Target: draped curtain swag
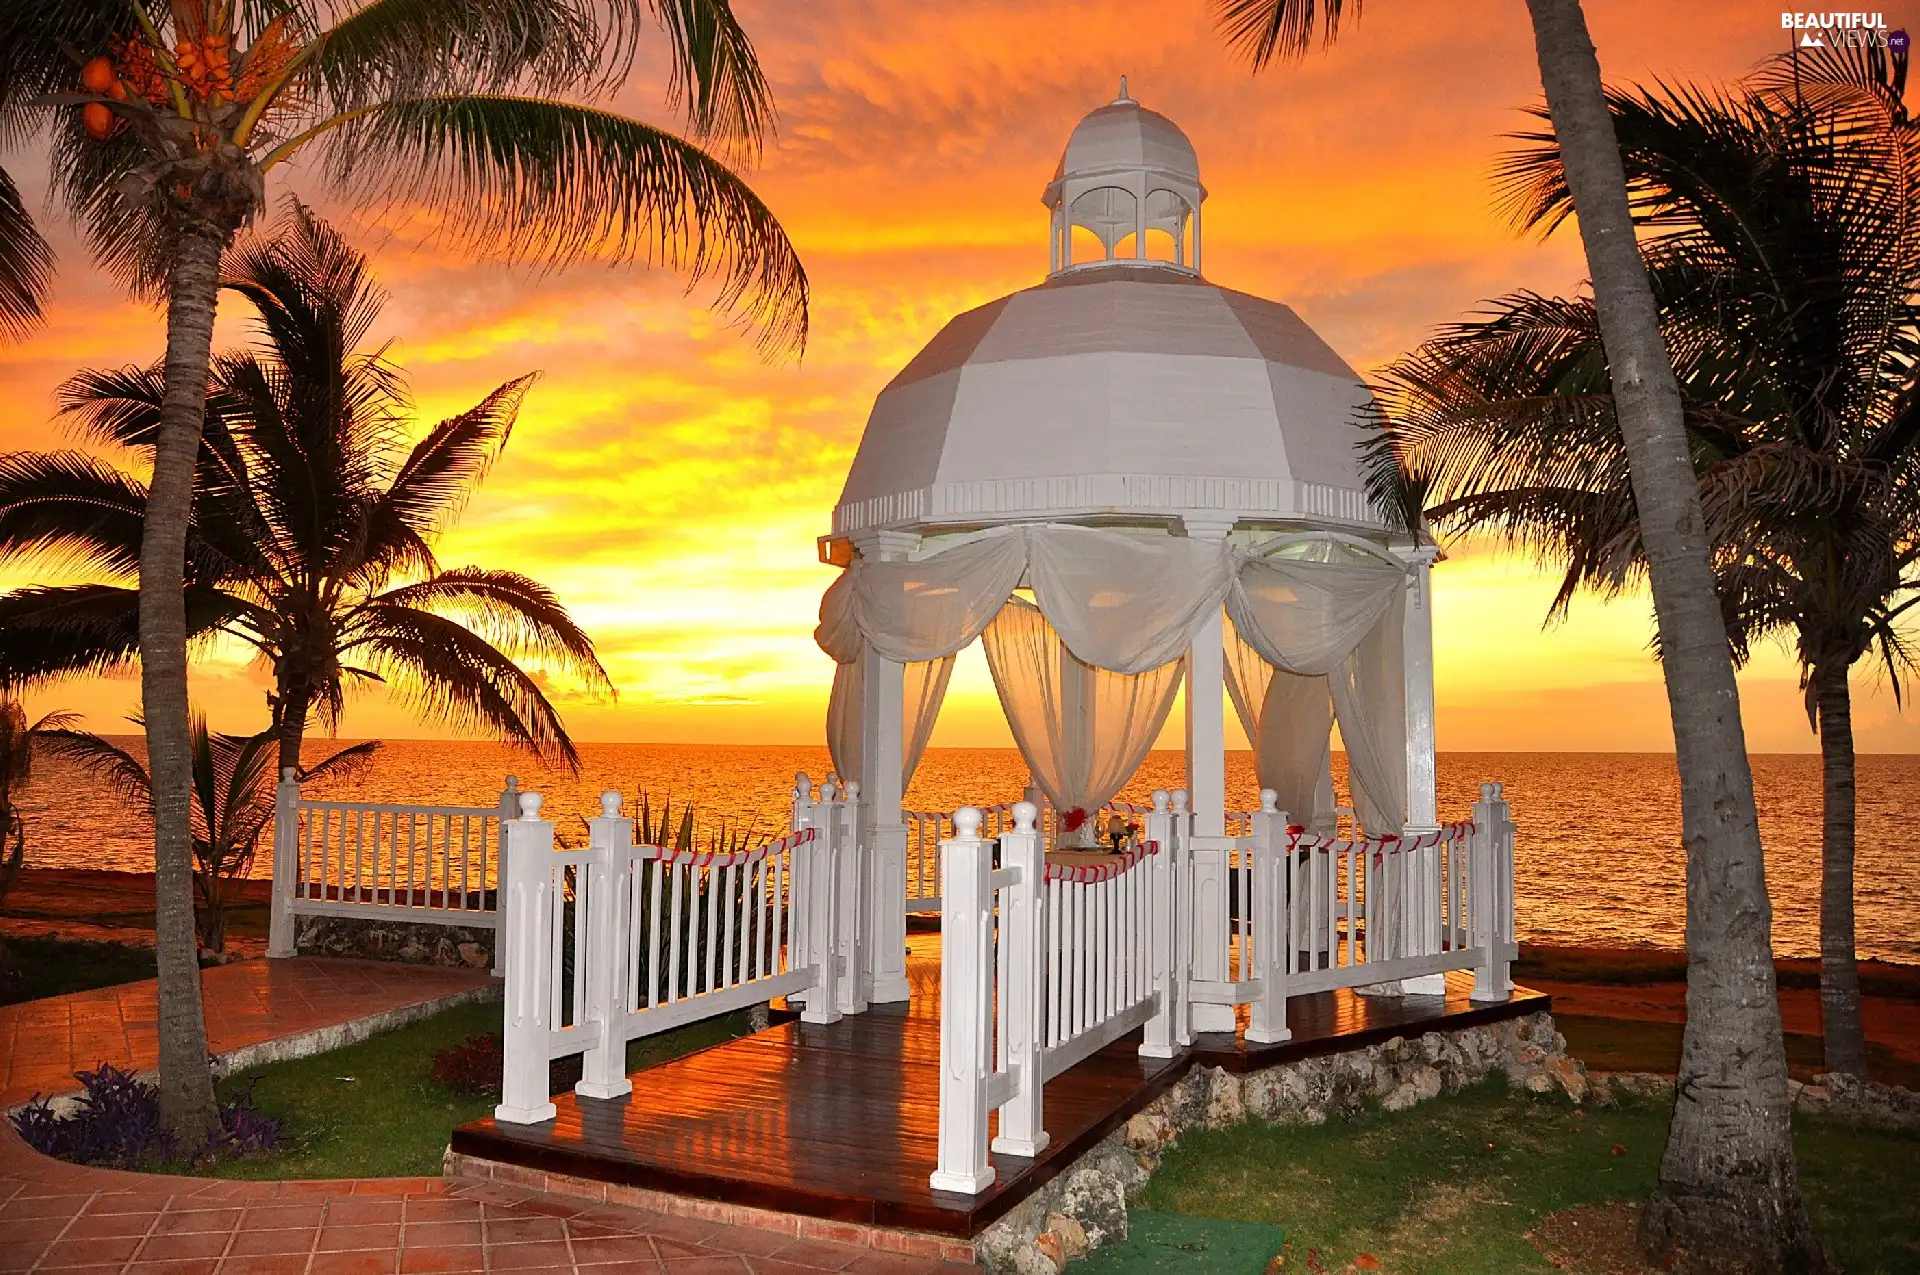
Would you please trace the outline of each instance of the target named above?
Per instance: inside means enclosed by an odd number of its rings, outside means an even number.
[[[1078,660],[1035,605],[1013,597],[985,630],[982,640],[991,675],[1016,742],[1037,783],[1057,810],[1093,812],[1115,796],[1144,760],[1171,707],[1181,681],[1182,665],[1177,659],[1142,673],[1119,673]],[[1095,821],[1089,818],[1073,829],[1064,829],[1063,845],[1093,844]]]
[[[1131,748],[1135,713],[1152,709],[1167,668],[1177,663],[1208,616],[1224,606],[1238,636],[1228,655],[1230,691],[1258,753],[1262,786],[1275,788],[1285,809],[1304,822],[1316,817],[1315,794],[1327,764],[1329,702],[1345,743],[1358,818],[1369,834],[1397,830],[1405,818],[1406,746],[1401,630],[1407,575],[1394,563],[1332,538],[1247,551],[1219,541],[1064,525],[1002,528],[911,562],[855,559],[823,596],[816,640],[845,670],[867,645],[889,659],[912,665],[948,658],[1005,618],[1004,629],[986,643],[1003,703],[1028,762],[1061,809],[1098,806],[1126,781],[1126,770],[1102,793],[1106,764]],[[1126,727],[1126,749],[1066,736],[1060,694],[1111,706],[1093,733]],[[850,691],[836,675],[837,765],[858,727],[845,722]],[[1035,603],[1009,599],[1024,580]],[[1056,644],[1068,660],[1041,667]],[[1137,685],[1103,676],[1149,678]],[[1029,700],[1046,689],[1047,705]]]

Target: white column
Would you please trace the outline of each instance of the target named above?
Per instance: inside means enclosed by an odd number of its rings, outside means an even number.
[[[995,965],[990,845],[980,840],[981,811],[966,806],[954,813],[955,838],[941,843],[942,940],[939,1099],[935,1170],[929,1177],[933,1190],[978,1195],[994,1182],[996,1174],[988,1156],[989,1085],[993,1067],[993,974]]]
[[[863,652],[862,767],[859,783],[860,840],[866,867],[862,888],[860,1001],[879,1003],[906,1002],[911,996],[906,970],[906,861],[908,830],[902,817],[904,741],[904,666],[869,649]],[[858,534],[854,542],[864,558],[887,561],[904,560],[921,543],[918,534],[890,531]]]
[[[1218,841],[1225,836],[1224,757],[1225,728],[1223,630],[1222,612],[1216,607],[1195,634],[1187,656],[1185,699],[1187,792],[1192,814],[1193,951],[1191,978],[1200,981],[1228,981],[1229,903],[1229,853]],[[1191,1025],[1194,1032],[1233,1032],[1233,1006],[1197,1002],[1191,1008]],[[1232,528],[1232,520],[1185,518],[1186,533],[1193,539],[1222,540]]]
[[[1049,1145],[1050,1137],[1044,1128],[1041,1041],[1047,972],[1045,860],[1041,834],[1036,827],[1037,807],[1024,800],[1013,807],[1013,831],[1000,834],[1002,868],[1016,871],[1018,878],[1004,893],[1000,909],[1001,941],[998,987],[999,1020],[998,1043],[1000,1069],[1013,1076],[1013,1095],[1000,1107],[999,1130],[991,1145],[994,1152],[1035,1158]]]
[[[551,1017],[549,986],[552,980],[549,920],[553,906],[552,869],[554,826],[540,817],[541,795],[533,791],[519,794],[520,817],[507,822],[502,899],[512,898],[505,915],[510,925],[502,936],[505,960],[502,1102],[495,1109],[497,1121],[527,1125],[553,1119],[558,1113],[548,1094]]]
[[[293,957],[296,953],[296,920],[293,909],[298,860],[298,806],[300,791],[295,768],[285,767],[276,791],[273,848],[273,868],[269,943],[266,955],[271,958]]]
[[[586,981],[586,1022],[600,1026],[600,1040],[584,1053],[582,1079],[575,1084],[576,1095],[605,1100],[625,1096],[633,1087],[625,1068],[627,1038],[624,1030],[631,973],[629,939],[633,833],[634,821],[620,816],[621,794],[609,790],[600,795],[601,815],[588,820],[591,860],[587,866],[588,885],[584,951],[576,951],[576,967],[584,966]]]
[[[1438,830],[1431,568],[1438,555],[1437,546],[1425,545],[1403,554],[1416,565],[1407,585],[1403,630],[1408,810],[1404,834],[1414,836]],[[1437,846],[1403,856],[1405,923],[1400,950],[1402,955],[1431,955],[1441,951],[1441,853]],[[1407,994],[1445,995],[1445,975],[1433,974],[1402,980]]]

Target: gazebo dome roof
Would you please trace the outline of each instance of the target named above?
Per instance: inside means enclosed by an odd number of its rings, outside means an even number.
[[[1201,190],[1193,149],[1176,125],[1125,97],[1120,100],[1091,112],[1075,129],[1045,202],[1053,209],[1053,271],[1044,282],[961,314],[949,322],[878,396],[833,517],[835,539],[875,530],[930,532],[1027,521],[1100,519],[1309,525],[1367,532],[1384,526],[1359,476],[1360,413],[1369,394],[1349,365],[1283,304],[1212,284],[1199,275]],[[1072,260],[1096,236],[1095,260]],[[1173,260],[1148,258],[1157,241]]]
[[[1070,175],[1090,175],[1146,168],[1197,183],[1200,171],[1194,146],[1182,130],[1168,117],[1146,108],[1128,96],[1124,77],[1119,98],[1088,113],[1072,131],[1053,175],[1055,183]]]

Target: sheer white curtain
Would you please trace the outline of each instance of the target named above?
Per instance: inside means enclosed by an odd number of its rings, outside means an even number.
[[[948,655],[935,660],[907,663],[904,675],[902,753],[902,793],[908,787],[927,746],[945,696],[956,656]],[[861,708],[864,697],[864,661],[837,664],[828,707],[826,731],[830,756],[837,775],[855,779],[862,773],[863,758]]]
[[[1327,677],[1307,677],[1276,670],[1229,627],[1225,664],[1229,695],[1253,747],[1258,785],[1276,791],[1278,807],[1296,823],[1312,827],[1327,812],[1318,809],[1322,780],[1329,768],[1332,707]]]
[[[983,644],[992,677],[1015,741],[1040,787],[1063,816],[1077,809],[1088,813],[1084,823],[1063,838],[1063,844],[1093,844],[1093,813],[1120,790],[1144,759],[1165,720],[1180,683],[1181,665],[1177,660],[1135,675],[1091,667],[1074,655],[1035,605],[1014,597],[984,631]]]
[[[1405,823],[1407,808],[1407,751],[1403,651],[1404,584],[1379,621],[1328,680],[1347,758],[1356,816],[1369,837],[1399,832]]]

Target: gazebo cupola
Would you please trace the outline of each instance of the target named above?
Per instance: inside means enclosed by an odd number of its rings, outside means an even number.
[[[1129,95],[1124,75],[1117,99],[1087,115],[1072,132],[1043,200],[1051,214],[1050,274],[1057,274],[1080,266],[1129,261],[1160,261],[1197,276],[1201,267],[1201,205],[1207,194],[1201,183],[1195,149],[1181,129],[1166,117],[1142,106]],[[1075,228],[1090,231],[1097,242],[1076,254]]]

